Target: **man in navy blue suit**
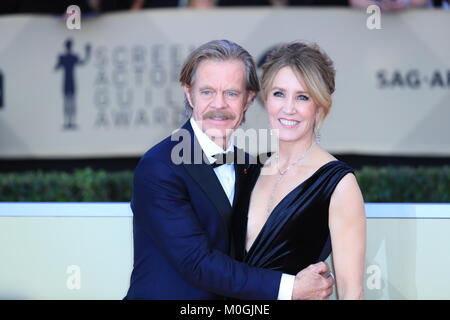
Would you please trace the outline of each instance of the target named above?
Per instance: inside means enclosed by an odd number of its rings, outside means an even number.
[[[126,299],[221,299],[228,297],[243,299],[301,299],[314,296],[326,298],[329,287],[318,275],[323,272],[324,264],[313,265],[301,271],[297,276],[284,274],[277,271],[252,267],[231,258],[232,246],[230,227],[230,215],[246,173],[246,166],[250,158],[247,154],[232,145],[230,135],[241,123],[247,110],[260,88],[253,59],[247,51],[229,40],[210,41],[192,52],[185,62],[179,77],[186,97],[185,104],[192,115],[182,128],[153,147],[142,157],[135,171],[131,207],[133,212],[134,266]]]

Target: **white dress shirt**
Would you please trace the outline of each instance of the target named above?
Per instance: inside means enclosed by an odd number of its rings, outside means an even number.
[[[213,163],[218,160],[212,156],[214,155],[235,150],[231,138],[228,144],[227,150],[224,150],[209,138],[200,128],[195,120],[191,116],[190,123],[193,129],[195,135],[205,155],[210,163]],[[222,187],[228,198],[231,205],[233,204],[235,188],[235,169],[233,164],[224,164],[213,169]],[[281,278],[278,296],[278,300],[291,300],[295,277],[295,276],[283,273]]]
[[[234,151],[234,146],[230,139],[227,149],[225,151],[208,137],[200,128],[195,120],[191,116],[190,122],[193,129],[195,135],[203,151],[207,158],[210,163],[214,163],[217,159],[213,157],[214,155],[225,152]],[[224,164],[213,169],[222,187],[228,198],[231,205],[233,204],[235,188],[235,169],[233,164]]]

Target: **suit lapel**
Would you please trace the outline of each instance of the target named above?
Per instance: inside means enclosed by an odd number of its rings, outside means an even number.
[[[243,262],[246,254],[245,249],[249,207],[250,199],[249,199],[254,185],[260,173],[260,163],[262,159],[258,158],[250,158],[250,156],[238,148],[238,152],[242,152],[245,156],[245,160],[244,164],[236,164],[236,184],[235,201],[233,207],[232,228],[232,232],[234,240],[234,250],[235,258]]]
[[[226,222],[227,227],[229,226],[231,213],[231,205],[212,167],[208,164],[203,152],[194,133],[189,121],[182,127],[189,131],[191,139],[191,163],[183,163],[183,165],[192,179],[196,182],[198,186],[205,194]],[[193,159],[201,159],[201,163],[196,164]]]
[[[244,256],[247,222],[247,209],[249,208],[244,205],[248,202],[249,193],[248,185],[250,174],[250,156],[241,149],[235,148],[236,157],[235,172],[236,181],[235,184],[235,193],[233,205],[232,222],[232,255],[241,262]]]

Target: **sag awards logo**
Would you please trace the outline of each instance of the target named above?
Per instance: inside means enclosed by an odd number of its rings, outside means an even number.
[[[65,52],[58,56],[55,71],[62,70],[63,74],[63,84],[62,88],[64,121],[63,128],[65,130],[73,130],[77,129],[76,118],[77,111],[76,96],[76,88],[75,71],[76,67],[81,66],[86,64],[90,57],[91,51],[90,43],[85,45],[85,52],[83,58],[73,51],[73,39],[67,39],[64,44]]]
[[[55,71],[61,71],[63,75],[62,93],[63,125],[63,130],[76,130],[80,128],[76,118],[79,113],[77,99],[77,83],[76,70],[89,63],[89,68],[95,68],[95,77],[81,78],[83,84],[88,83],[93,85],[83,86],[82,96],[92,96],[91,103],[83,103],[84,108],[94,108],[96,113],[89,124],[83,123],[83,126],[91,126],[97,129],[153,127],[157,125],[163,128],[172,128],[180,126],[185,120],[183,97],[178,81],[178,74],[184,58],[195,47],[186,45],[174,44],[132,45],[128,44],[118,45],[97,45],[94,51],[90,43],[84,44],[84,54],[74,49],[76,41],[71,38],[64,41],[65,52],[59,55],[56,62]],[[81,9],[75,5],[70,5],[66,11],[66,25],[69,30],[81,30]]]
[[[416,69],[406,70],[385,70],[383,69],[376,72],[376,77],[377,87],[380,89],[393,89],[397,88],[418,89],[426,88],[433,89],[446,89],[450,88],[450,70],[435,70],[428,72]]]
[[[75,49],[75,42],[71,37],[64,41],[64,52],[58,55],[54,71],[62,71],[63,125],[63,130],[78,130],[79,126],[77,121],[78,109],[77,97],[78,93],[76,71],[87,64],[95,70],[94,76],[82,80],[93,85],[84,88],[83,95],[92,95],[92,100],[86,106],[95,108],[96,112],[90,125],[98,129],[152,127],[156,125],[166,128],[172,128],[180,126],[185,120],[183,105],[183,95],[178,82],[178,75],[181,68],[183,58],[192,50],[192,46],[154,44],[148,47],[138,45],[130,47],[125,45],[109,46],[99,46],[93,50],[90,43],[85,43],[83,53]]]
[[[156,125],[162,128],[174,128],[180,126],[185,120],[183,104],[183,94],[178,81],[179,74],[184,58],[194,47],[178,44],[131,45],[123,45],[108,46],[104,45],[97,47],[94,53],[93,65],[95,69],[95,75],[93,79],[93,99],[92,103],[97,112],[93,126],[98,129],[119,128],[152,128]]]

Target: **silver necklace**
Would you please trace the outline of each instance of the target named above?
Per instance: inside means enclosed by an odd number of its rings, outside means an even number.
[[[270,215],[273,203],[274,193],[276,188],[283,177],[289,170],[292,167],[297,164],[302,160],[304,159],[311,149],[313,144],[312,141],[310,145],[308,148],[300,157],[290,164],[283,170],[279,170],[278,163],[279,157],[278,153],[275,154],[276,166],[277,170],[279,174],[277,177],[272,189],[269,199],[267,207],[267,216],[269,216]]]

